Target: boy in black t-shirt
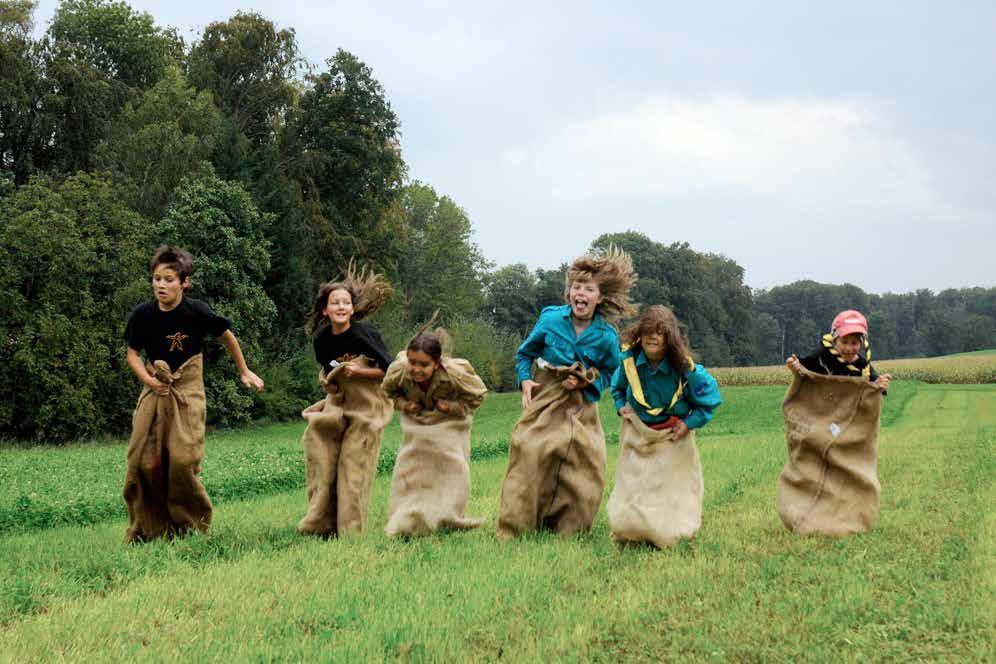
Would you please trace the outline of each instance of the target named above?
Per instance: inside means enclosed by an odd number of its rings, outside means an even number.
[[[213,311],[205,302],[184,296],[190,285],[189,277],[193,271],[193,258],[187,251],[164,245],[156,251],[152,261],[152,285],[156,300],[140,304],[133,311],[126,325],[125,338],[128,343],[127,362],[143,384],[160,394],[166,394],[167,390],[147,368],[139,353],[144,350],[150,367],[157,360],[164,360],[174,372],[189,359],[200,353],[204,334],[215,335],[228,350],[239,371],[241,380],[246,387],[259,391],[263,390],[264,382],[248,368],[236,337],[230,330],[231,322]]]
[[[133,417],[133,430],[128,453],[128,463],[123,494],[128,507],[130,520],[126,539],[142,540],[182,533],[191,529],[208,530],[212,511],[211,503],[198,477],[204,442],[205,406],[203,379],[202,341],[205,334],[216,335],[232,356],[244,385],[261,392],[264,382],[248,368],[229,320],[217,314],[204,302],[184,296],[193,268],[193,257],[185,251],[171,246],[161,246],[152,258],[152,285],[156,300],[141,304],[134,309],[126,325],[127,363],[145,387],[140,395]],[[139,354],[144,351],[147,364]]]

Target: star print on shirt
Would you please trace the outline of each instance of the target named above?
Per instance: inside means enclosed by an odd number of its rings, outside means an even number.
[[[173,352],[175,350],[183,351],[183,340],[190,336],[186,335],[179,331],[172,335],[165,335],[165,338],[171,341],[169,352]]]

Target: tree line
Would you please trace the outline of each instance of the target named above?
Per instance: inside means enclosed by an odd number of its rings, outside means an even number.
[[[344,49],[317,65],[301,57],[293,28],[281,28],[257,12],[241,12],[206,27],[193,44],[122,1],[63,0],[43,35],[34,37],[35,0],[0,0],[0,243],[5,257],[0,271],[0,437],[59,441],[126,430],[137,387],[124,362],[123,326],[132,307],[150,297],[148,261],[155,246],[168,241],[192,250],[198,261],[191,292],[229,318],[254,366],[262,367],[268,390],[260,397],[242,392],[229,362],[218,362],[219,346],[206,347],[206,386],[213,425],[290,417],[317,397],[316,369],[302,325],[319,283],[336,277],[351,256],[385,273],[397,288],[395,299],[375,320],[395,352],[438,307],[460,355],[469,358],[493,390],[515,389],[512,355],[543,306],[562,302],[565,264],[535,271],[523,265],[494,266],[475,243],[469,215],[452,198],[410,177],[400,148],[400,121],[369,66]],[[854,307],[870,312],[878,356],[931,355],[996,345],[993,288],[872,296],[853,286],[832,286],[805,282],[753,293],[743,282],[743,268],[724,256],[697,252],[684,243],[666,245],[630,231],[594,238],[593,250],[615,244],[631,252],[640,275],[636,300],[670,304],[688,325],[695,350],[707,365],[776,363],[786,351],[808,349],[838,308]]]

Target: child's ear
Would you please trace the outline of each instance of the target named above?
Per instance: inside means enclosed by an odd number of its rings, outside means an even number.
[[[181,282],[181,286],[183,291],[187,291],[190,287],[191,285],[191,281],[189,277],[185,277]]]

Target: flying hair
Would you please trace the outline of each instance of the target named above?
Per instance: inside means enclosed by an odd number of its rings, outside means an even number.
[[[638,307],[629,300],[629,292],[636,285],[637,277],[630,255],[612,244],[607,249],[594,251],[576,259],[566,273],[564,297],[569,303],[570,286],[575,281],[593,280],[598,284],[603,300],[595,310],[606,319],[613,322],[634,316]]]
[[[352,320],[359,320],[375,313],[388,301],[395,291],[384,275],[375,272],[368,266],[357,269],[355,259],[350,259],[343,277],[339,280],[323,283],[320,287],[308,319],[307,332],[312,334],[329,323],[324,311],[330,294],[336,290],[346,290],[350,295],[354,309]]]
[[[440,327],[431,332],[427,330],[438,320],[440,310],[436,309],[430,319],[420,327],[419,331],[412,337],[406,349],[425,353],[438,363],[444,354],[449,355],[451,351],[451,339],[449,333],[444,329]]]

